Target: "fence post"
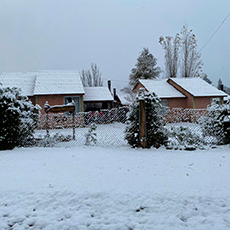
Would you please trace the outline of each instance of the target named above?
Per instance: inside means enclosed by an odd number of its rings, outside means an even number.
[[[147,137],[146,132],[146,117],[145,102],[143,98],[142,97],[139,101],[139,123],[140,131],[139,138],[140,144],[142,148],[146,148],[146,141]],[[140,96],[143,95],[144,92],[142,88],[139,90],[139,94]]]
[[[72,117],[73,121],[73,140],[75,140],[75,110],[74,108],[73,115],[73,119]]]
[[[46,114],[46,128],[47,136],[49,136],[49,120],[48,109],[50,108],[50,104],[49,106],[48,102],[47,100],[44,106]]]

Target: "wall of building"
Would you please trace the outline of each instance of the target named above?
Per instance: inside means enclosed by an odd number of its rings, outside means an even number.
[[[41,107],[42,108],[41,113],[44,114],[45,114],[44,106],[47,101],[50,106],[59,105],[63,105],[64,103],[64,97],[67,96],[80,96],[81,100],[81,107],[83,110],[83,97],[82,95],[74,94],[72,95],[44,95],[34,96],[30,98],[33,104],[39,104]]]
[[[216,97],[195,97],[194,96],[190,94],[185,90],[181,87],[175,83],[170,79],[167,81],[172,85],[178,90],[185,95],[186,95],[187,99],[185,104],[185,108],[202,109],[206,109],[209,104],[210,106],[212,99]],[[217,97],[220,98],[220,101],[223,101],[223,97]]]
[[[133,90],[135,92],[139,92],[140,88],[143,88],[147,91],[145,87],[140,83],[138,83]]]
[[[175,108],[185,108],[186,104],[186,98],[169,98],[168,101],[168,106],[170,109]]]
[[[211,97],[198,97],[200,98],[195,98],[195,103],[194,101],[195,107],[196,109],[200,109],[207,108],[207,106],[211,104]]]

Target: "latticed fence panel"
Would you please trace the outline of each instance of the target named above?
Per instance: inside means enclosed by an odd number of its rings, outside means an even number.
[[[45,137],[48,133],[51,139],[57,139],[57,142],[62,142],[62,145],[69,146],[73,146],[94,145],[104,146],[113,145],[118,146],[127,145],[124,137],[125,133],[125,129],[126,115],[129,110],[129,107],[122,107],[120,108],[116,108],[109,110],[94,111],[88,112],[77,113],[74,118],[74,123],[72,114],[68,113],[54,113],[56,114],[49,113],[41,116],[41,120],[39,128],[36,132],[36,138],[41,139]],[[96,143],[86,143],[86,138],[89,133],[91,129],[92,124],[96,124],[96,130],[94,131],[96,134]],[[73,139],[73,135],[75,135],[75,140]]]
[[[48,120],[49,136],[54,139],[55,146],[61,145],[62,146],[80,146],[87,145],[110,146],[122,146],[127,145],[127,141],[125,139],[125,133],[127,117],[127,114],[131,107],[122,107],[120,108],[115,108],[110,110],[106,110],[76,113],[73,124],[73,115],[66,112],[64,113],[58,113],[45,115],[41,116],[40,128],[36,132],[36,140],[42,140],[47,135],[47,122]],[[205,135],[205,130],[200,126],[199,121],[200,118],[207,116],[209,110],[203,109],[189,109],[175,108],[168,111],[162,115],[167,131],[168,129],[169,142],[173,142],[178,141],[185,144],[186,137],[191,143],[191,139],[202,140],[207,143],[216,143],[216,137],[209,134],[209,136]],[[92,124],[96,124],[96,128],[94,131],[96,138],[96,142],[87,143],[87,138],[92,132]],[[75,141],[73,138],[73,133],[75,136]]]

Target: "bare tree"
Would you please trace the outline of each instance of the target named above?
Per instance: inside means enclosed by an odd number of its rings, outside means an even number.
[[[179,62],[178,63],[179,58],[179,54],[180,40],[179,34],[176,34],[175,38],[168,36],[165,37],[165,38],[161,36],[159,40],[159,42],[162,46],[165,51],[165,65],[166,77],[169,78],[175,78],[177,75],[178,68]]]
[[[193,34],[192,30],[188,31],[187,27],[188,26],[184,25],[181,30],[180,34],[176,34],[175,38],[169,36],[165,37],[160,36],[159,42],[162,46],[165,51],[165,67],[166,77],[177,77],[180,69],[181,76],[186,78],[191,77],[196,77],[201,76],[202,72],[202,66],[203,64],[201,60],[201,54],[197,50],[197,41],[194,34]]]
[[[103,81],[101,75],[101,73],[99,69],[95,63],[92,63],[91,65],[91,69],[87,70],[84,70],[83,68],[81,75],[82,82],[84,87],[98,87],[103,86]]]
[[[181,73],[182,77],[188,78],[189,77],[199,77],[201,74],[202,70],[202,66],[203,64],[201,60],[201,53],[200,53],[196,50],[197,48],[197,41],[195,37],[195,34],[192,33],[192,29],[188,31],[186,24],[182,27],[181,34],[181,47],[182,51],[181,64]]]

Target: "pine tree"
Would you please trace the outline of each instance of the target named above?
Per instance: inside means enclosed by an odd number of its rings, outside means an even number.
[[[131,70],[131,74],[129,76],[129,85],[120,90],[126,94],[126,95],[125,99],[129,101],[129,102],[133,102],[136,96],[137,95],[133,92],[133,88],[140,78],[141,79],[154,79],[158,78],[161,72],[162,72],[160,68],[161,67],[156,66],[157,64],[157,59],[149,52],[148,48],[144,48],[137,60],[137,64],[136,62],[135,66],[136,67]]]
[[[26,146],[33,136],[34,129],[37,127],[39,119],[40,111],[40,106],[33,106],[31,102],[27,98],[20,95],[20,91],[15,88],[4,88],[0,85],[0,128],[1,126],[0,133],[0,150],[8,149],[12,149],[16,146]]]
[[[217,87],[218,89],[223,91],[224,90],[224,86],[221,79],[220,80],[219,78]]]
[[[162,145],[166,145],[167,143],[167,138],[166,131],[163,125],[162,115],[160,117],[159,112],[162,107],[161,102],[160,104],[160,99],[153,93],[144,92],[142,96],[139,96],[136,100],[132,105],[129,113],[128,114],[127,124],[128,124],[126,128],[126,134],[125,138],[132,147],[141,147],[140,138],[140,125],[139,127],[140,122],[139,117],[140,112],[139,99],[143,99],[145,103],[146,121],[146,147],[149,148],[153,146],[154,147],[158,148]]]
[[[133,86],[137,83],[139,79],[155,79],[158,77],[161,72],[161,71],[160,67],[157,67],[157,59],[150,53],[149,52],[148,48],[144,48],[137,60],[136,67],[131,70],[131,73],[129,77],[129,83],[132,87]]]

